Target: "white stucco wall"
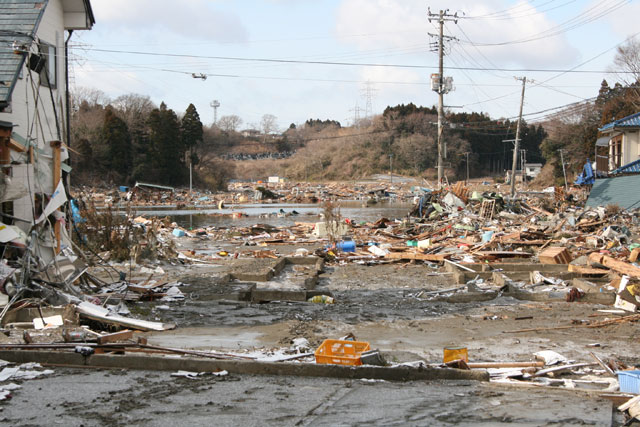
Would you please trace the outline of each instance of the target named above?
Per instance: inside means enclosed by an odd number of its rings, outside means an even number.
[[[50,165],[52,158],[51,141],[65,139],[65,69],[64,46],[65,36],[62,5],[61,0],[49,0],[36,34],[39,40],[56,47],[56,87],[50,90],[45,86],[39,86],[39,75],[34,72],[29,73],[28,67],[24,66],[12,95],[10,112],[0,113],[0,120],[14,123],[13,131],[24,138],[34,138],[37,145],[45,154],[40,154],[42,161],[37,162],[35,174],[36,182],[36,191],[41,191],[47,193],[53,193],[53,179]],[[26,161],[26,155],[12,152],[12,160]],[[36,115],[36,97],[34,93],[34,86],[39,93],[38,110]],[[53,106],[54,102],[60,131],[59,138]],[[37,51],[34,45],[32,52]]]
[[[624,133],[623,148],[623,165],[625,165],[636,160],[640,159],[640,131],[632,131]]]

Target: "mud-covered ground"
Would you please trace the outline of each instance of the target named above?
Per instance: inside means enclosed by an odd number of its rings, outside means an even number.
[[[53,376],[24,382],[14,398],[0,407],[0,423],[7,425],[32,426],[54,425],[75,426],[238,426],[263,426],[367,425],[380,426],[396,425],[411,426],[494,426],[507,425],[530,426],[598,426],[621,425],[622,418],[612,410],[612,402],[585,394],[561,390],[523,389],[476,382],[418,382],[401,383],[315,378],[232,375],[220,377],[204,375],[194,379],[172,377],[168,372],[81,370],[58,369]]]
[[[334,296],[336,304],[283,301],[260,303],[213,299],[241,262],[247,270],[257,270],[270,260],[241,261],[226,258],[213,265],[163,265],[167,279],[181,281],[186,298],[179,302],[140,302],[130,305],[134,315],[151,320],[174,322],[179,326],[173,331],[146,333],[150,344],[185,348],[227,350],[240,352],[289,346],[294,338],[307,338],[313,347],[327,338],[338,338],[350,333],[381,351],[390,362],[424,361],[441,362],[444,347],[455,345],[468,347],[470,361],[532,361],[534,352],[550,349],[574,360],[592,362],[590,351],[604,358],[614,358],[629,364],[640,365],[640,333],[635,322],[600,328],[584,328],[585,321],[604,320],[617,315],[597,311],[613,307],[575,302],[526,302],[503,296],[487,301],[456,303],[424,299],[424,293],[458,286],[451,275],[430,264],[328,265],[319,276],[316,289]],[[316,378],[258,377],[250,376],[204,377],[194,380],[170,377],[168,373],[144,372],[58,370],[55,377],[25,382],[12,401],[0,404],[2,422],[24,425],[60,424],[65,425],[320,425],[594,425],[621,425],[621,420],[609,401],[575,391],[528,388],[522,389],[492,384],[449,382],[385,383]],[[292,254],[297,246],[277,246],[279,254]],[[548,328],[543,330],[517,332],[528,328]]]

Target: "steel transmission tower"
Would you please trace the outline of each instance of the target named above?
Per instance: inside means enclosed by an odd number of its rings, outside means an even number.
[[[214,116],[213,125],[215,126],[217,123],[217,110],[221,105],[219,101],[217,100],[213,100],[210,104],[210,105],[214,110]]]
[[[364,84],[364,88],[362,90],[362,95],[365,100],[366,105],[365,106],[365,118],[370,119],[373,115],[373,99],[377,90],[373,87],[375,85],[371,81],[367,80]]]

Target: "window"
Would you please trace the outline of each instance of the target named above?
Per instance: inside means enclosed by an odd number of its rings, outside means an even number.
[[[55,88],[57,84],[57,62],[56,47],[45,43],[40,43],[40,50],[41,54],[45,61],[45,64],[41,72],[41,79],[42,85],[53,88]]]

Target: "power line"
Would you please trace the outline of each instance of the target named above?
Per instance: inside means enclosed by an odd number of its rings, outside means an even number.
[[[398,68],[423,69],[438,69],[437,65],[392,64],[378,63],[352,62],[328,61],[317,61],[286,59],[262,58],[213,56],[186,54],[117,50],[93,48],[86,49],[97,52],[128,54],[134,55],[186,58],[209,59],[246,62],[258,62],[292,64],[325,65],[344,66],[375,67]],[[495,67],[491,68],[479,67],[447,67],[447,69],[473,71],[498,71],[514,73],[518,72],[563,73],[604,74],[633,74],[632,71],[590,70],[554,69],[532,68],[509,68]]]
[[[607,1],[599,3],[574,17],[562,23],[528,37],[508,41],[492,43],[471,43],[477,46],[500,46],[526,43],[556,36],[592,22],[617,10],[634,0],[612,0],[607,5]],[[603,10],[596,10],[600,8]]]

